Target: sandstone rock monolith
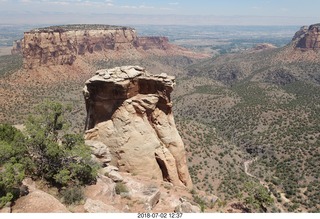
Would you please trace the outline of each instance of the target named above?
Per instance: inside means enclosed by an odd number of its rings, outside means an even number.
[[[170,95],[175,84],[175,78],[164,73],[153,75],[149,74],[144,68],[137,66],[123,66],[110,69],[105,69],[97,71],[95,75],[86,82],[84,89],[84,94],[86,105],[87,114],[85,139],[103,142],[109,149],[112,156],[110,164],[119,168],[119,171],[146,176],[155,179],[162,179],[176,185],[192,188],[192,182],[188,170],[186,159],[186,154],[183,142],[176,128],[172,111],[172,103]]]

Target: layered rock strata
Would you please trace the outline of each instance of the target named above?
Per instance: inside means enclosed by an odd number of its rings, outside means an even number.
[[[117,166],[120,171],[128,172],[165,180],[177,185],[191,188],[192,184],[188,169],[186,162],[186,155],[183,142],[176,128],[172,111],[172,104],[170,94],[175,84],[175,78],[164,73],[157,75],[151,75],[144,68],[137,66],[124,66],[111,69],[105,69],[97,71],[95,75],[86,82],[84,89],[84,93],[86,104],[87,114],[85,139],[90,140],[102,141],[109,148],[112,155],[111,165]]]
[[[78,57],[87,54],[91,54],[95,52],[108,54],[111,51],[127,51],[140,49],[143,50],[148,50],[152,49],[165,50],[170,47],[169,41],[167,37],[138,37],[134,28],[105,25],[66,25],[64,26],[55,26],[44,28],[40,28],[25,32],[23,39],[13,42],[12,54],[22,53],[24,58],[24,68],[31,69],[41,66],[63,65],[65,64],[72,65]]]
[[[293,38],[293,41],[296,42],[296,48],[303,49],[301,50],[316,49],[316,50],[320,49],[320,24],[315,24],[313,25],[308,26],[310,27],[305,26],[301,27],[299,31],[297,32]]]
[[[92,53],[95,51],[116,50],[129,49],[133,47],[137,37],[134,29],[130,28],[105,25],[69,25],[65,26],[56,26],[45,28],[35,29],[24,33],[22,48],[24,59],[24,67],[29,69],[39,66],[60,65],[67,64],[72,65],[73,63],[79,55],[83,55],[87,53]]]

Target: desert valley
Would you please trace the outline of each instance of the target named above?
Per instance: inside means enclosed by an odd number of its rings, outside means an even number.
[[[320,159],[320,23],[302,27],[294,26],[167,26],[138,25],[134,27],[94,24],[69,24],[71,25],[39,26],[0,25],[0,44],[0,213],[35,212],[91,212],[169,212],[183,213],[218,212],[320,212],[320,201],[319,171]]]

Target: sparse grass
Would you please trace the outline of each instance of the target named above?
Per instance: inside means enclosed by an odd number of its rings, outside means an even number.
[[[119,194],[126,193],[129,191],[126,185],[122,182],[118,182],[117,184],[116,182],[115,190],[116,194],[121,195]]]
[[[0,56],[0,77],[4,77],[7,76],[12,73],[16,71],[22,67],[22,56],[20,55],[7,55],[3,56]]]

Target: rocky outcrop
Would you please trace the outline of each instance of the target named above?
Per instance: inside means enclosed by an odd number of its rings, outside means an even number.
[[[23,45],[24,67],[27,68],[33,68],[37,66],[62,65],[67,64],[72,65],[78,55],[83,55],[88,53],[92,53],[96,51],[115,50],[129,49],[133,47],[137,37],[134,29],[130,28],[105,25],[67,25],[65,26],[56,26],[45,28],[35,29],[24,33]]]
[[[105,25],[66,25],[64,26],[55,26],[44,28],[35,29],[24,33],[24,38],[14,42],[12,52],[13,54],[22,53],[24,58],[24,68],[31,69],[38,67],[36,66],[68,65],[72,65],[78,57],[86,54],[99,53],[105,53],[107,56],[109,51],[128,51],[132,50],[137,51],[137,49],[146,50],[154,49],[165,50],[169,48],[170,46],[168,38],[164,37],[138,37],[134,28]]]
[[[201,211],[200,207],[196,205],[191,204],[190,202],[182,198],[180,198],[180,202],[182,202],[177,206],[176,207],[174,211],[174,212],[181,213],[200,213]]]
[[[320,49],[320,24],[316,24],[312,25],[308,26],[310,27],[305,26],[301,27],[299,31],[297,32],[296,33],[293,38],[293,42],[295,43],[295,47],[302,50],[315,49]]]
[[[192,184],[187,165],[184,145],[176,128],[172,111],[172,104],[170,94],[175,83],[175,78],[164,73],[157,75],[151,75],[144,68],[136,66],[126,66],[110,69],[106,69],[97,71],[95,76],[88,80],[84,88],[84,93],[86,104],[87,114],[85,139],[90,140],[102,141],[109,149],[112,155],[112,159],[110,164],[118,167],[120,171],[161,179],[171,182],[175,185],[184,186],[191,188]]]
[[[101,142],[99,141],[90,140],[86,140],[85,143],[88,147],[89,146],[92,152],[92,156],[93,160],[100,164],[103,167],[107,166],[111,161],[111,154],[107,146]]]
[[[22,197],[17,200],[15,204],[12,208],[12,212],[15,213],[69,213],[69,210],[57,199],[51,195],[47,193],[40,190],[35,190],[30,192],[27,196]]]
[[[143,48],[143,50],[156,49],[165,50],[169,48],[170,47],[169,40],[167,37],[138,37],[138,41],[137,45]]]
[[[13,46],[11,50],[11,54],[13,55],[18,54],[22,54],[22,48],[24,44],[24,40],[22,39],[18,40],[16,40],[13,42]]]
[[[256,45],[249,51],[254,52],[259,52],[271,49],[278,48],[272,44],[268,43],[261,43]]]
[[[115,208],[111,205],[108,205],[103,202],[99,200],[93,200],[88,198],[85,203],[84,206],[85,211],[89,213],[120,213],[120,211]]]

